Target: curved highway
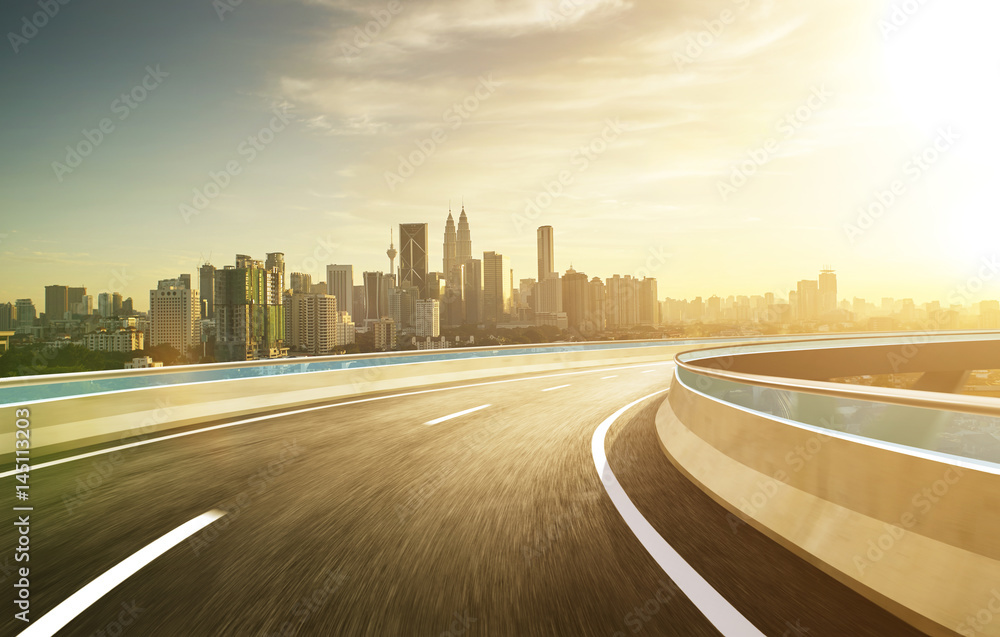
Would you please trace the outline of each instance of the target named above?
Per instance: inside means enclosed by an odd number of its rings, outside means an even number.
[[[88,449],[35,460],[32,472],[31,598],[32,634],[43,634],[42,615],[65,614],[58,635],[568,635],[718,635],[707,615],[718,609],[699,609],[662,570],[607,493],[590,450],[595,430],[620,408],[670,386],[672,364],[656,364],[504,378],[353,399],[229,426],[200,425],[149,444],[77,458]],[[919,632],[736,520],[675,469],[660,450],[653,417],[666,394],[658,392],[612,422],[605,445],[609,466],[643,518],[741,614],[768,636],[915,635]],[[216,518],[136,566],[135,560],[165,535],[214,510]],[[11,524],[0,530],[3,587],[12,591],[16,529]],[[13,635],[25,629],[10,609],[0,620],[0,634]],[[4,507],[15,507],[13,476],[0,478]],[[106,590],[91,600],[80,599],[103,584]]]

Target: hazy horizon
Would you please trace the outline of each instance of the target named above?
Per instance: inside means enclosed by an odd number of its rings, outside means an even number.
[[[0,143],[0,187],[7,197],[0,237],[0,302],[31,297],[41,307],[45,285],[85,286],[94,296],[112,286],[144,309],[156,281],[191,272],[205,259],[222,268],[239,253],[285,252],[288,271],[305,271],[321,282],[326,263],[351,263],[356,272],[387,269],[388,228],[411,222],[429,223],[431,270],[440,270],[443,228],[450,204],[456,217],[465,200],[476,255],[492,249],[510,256],[516,279],[535,277],[535,227],[555,226],[555,266],[601,277],[642,273],[652,256],[660,299],[786,293],[828,264],[839,273],[839,298],[947,300],[976,280],[967,302],[1000,297],[991,265],[998,227],[991,187],[998,138],[996,74],[1000,50],[990,32],[1000,7],[972,0],[921,5],[911,16],[898,3],[831,0],[784,8],[772,0],[681,1],[651,6],[625,0],[348,2],[343,0],[261,2],[67,3],[32,36],[23,37],[23,18],[39,11],[37,3],[18,0],[0,8],[6,38],[0,104],[8,117]],[[232,165],[239,169],[204,207],[196,196]],[[88,139],[99,139],[77,167],[66,150]],[[890,204],[869,226],[858,210],[879,203]],[[400,159],[430,155],[409,173]],[[330,255],[305,268],[318,249]]]

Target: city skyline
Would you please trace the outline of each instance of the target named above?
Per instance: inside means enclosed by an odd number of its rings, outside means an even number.
[[[13,124],[0,133],[0,186],[9,197],[0,238],[0,269],[16,274],[0,283],[0,298],[24,298],[71,270],[80,283],[98,290],[119,279],[124,296],[144,297],[150,282],[241,251],[259,254],[278,248],[318,281],[323,262],[353,263],[359,272],[384,269],[384,229],[399,219],[433,219],[428,234],[439,237],[449,197],[479,214],[476,232],[526,274],[536,260],[529,237],[540,224],[563,228],[555,269],[563,272],[586,256],[592,271],[628,273],[640,269],[651,250],[666,257],[654,272],[664,292],[676,297],[786,287],[786,273],[832,262],[859,297],[888,294],[919,299],[945,299],[993,257],[990,185],[998,130],[996,89],[976,79],[1000,61],[989,27],[1000,8],[965,0],[894,17],[894,3],[816,2],[804,7],[731,0],[644,6],[622,0],[580,0],[567,15],[557,2],[463,3],[448,1],[406,3],[367,43],[357,37],[374,19],[369,8],[335,0],[313,3],[287,1],[280,10],[248,2],[220,15],[210,4],[186,2],[154,7],[112,1],[88,10],[67,6],[35,37],[12,45],[17,61],[0,69],[7,91],[0,99]],[[127,58],[107,46],[75,47],[76,41],[115,42],[121,19],[129,19]],[[0,10],[12,33],[36,4],[14,1]],[[75,168],[65,155],[86,141],[93,147]],[[318,251],[330,253],[313,270],[301,266]],[[582,59],[580,72],[566,70],[566,59]],[[750,68],[775,68],[770,76],[746,72]],[[431,80],[434,90],[414,90]]]

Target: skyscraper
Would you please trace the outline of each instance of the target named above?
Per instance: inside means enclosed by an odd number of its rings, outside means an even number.
[[[483,312],[483,261],[479,259],[469,259],[464,270],[465,288],[464,294],[465,314],[465,323],[473,325],[484,323]]]
[[[837,278],[834,270],[826,266],[821,272],[818,279],[818,295],[819,293],[818,308],[819,316],[824,316],[829,313],[837,310]]]
[[[98,314],[102,317],[107,317],[111,316],[112,309],[111,304],[111,293],[103,292],[98,295]]]
[[[801,321],[805,321],[816,320],[819,315],[819,294],[818,281],[814,280],[803,280],[798,282],[796,291],[797,305],[798,305],[796,318]]]
[[[199,320],[201,307],[200,298],[197,291],[185,286],[185,282],[178,278],[159,281],[156,289],[150,291],[150,340],[146,345],[151,348],[160,345],[169,345],[183,356],[199,351],[201,333]]]
[[[542,226],[537,229],[537,248],[538,270],[538,282],[540,283],[551,277],[558,276],[554,267],[554,232],[552,226]]]
[[[214,281],[216,269],[213,265],[206,263],[199,268],[200,299],[205,305],[205,315],[203,318],[210,319],[214,319],[214,303],[215,285]]]
[[[563,308],[567,316],[569,328],[583,332],[588,331],[587,319],[589,304],[589,295],[590,289],[589,280],[586,274],[577,272],[571,267],[561,279]]]
[[[483,322],[497,324],[505,321],[510,315],[512,303],[511,277],[508,259],[501,254],[492,251],[484,252],[483,263]]]
[[[337,305],[340,311],[347,311],[352,313],[358,321],[362,321],[362,316],[354,314],[354,298],[353,265],[338,265],[332,264],[327,266],[327,292],[337,298]]]
[[[473,259],[473,252],[470,226],[463,203],[457,229],[457,246],[456,257],[459,264],[466,265],[469,261]]]
[[[69,308],[68,296],[69,292],[68,286],[56,285],[45,286],[45,320],[49,322],[57,320],[63,320],[65,314]]]
[[[388,316],[388,281],[382,272],[363,272],[363,279],[366,313],[364,318],[368,320],[376,320]]]
[[[123,299],[122,294],[118,292],[114,292],[111,297],[112,307],[111,312],[113,316],[117,317],[122,315],[122,311]],[[187,289],[190,289],[190,279],[188,279]],[[183,285],[182,281],[181,285]]]
[[[409,224],[400,224],[399,229],[401,245],[400,250],[400,285],[405,286],[411,285],[418,288],[421,298],[428,298],[427,276],[428,272],[428,225],[424,223],[411,223]]]
[[[271,297],[268,301],[272,304],[281,304],[281,296],[285,288],[285,269],[284,254],[279,252],[266,253],[265,269],[272,272],[278,277],[276,281],[277,285],[270,292]]]
[[[289,274],[289,285],[292,293],[307,294],[311,293],[312,289],[312,278],[310,274],[295,272]]]
[[[72,314],[82,315],[88,313],[82,310],[81,304],[83,304],[86,296],[86,287],[70,287],[68,290],[68,295],[67,299],[68,305],[68,311]]]
[[[458,241],[455,223],[450,210],[445,225],[443,249],[443,272],[446,278],[451,277],[453,269],[458,262],[457,253],[457,243]]]
[[[0,331],[12,331],[16,330],[17,316],[16,306],[8,302],[0,304]]]
[[[256,358],[271,358],[283,355],[287,351],[284,347],[285,335],[285,313],[279,276],[283,268],[272,261],[272,268],[267,268],[264,263],[244,255],[237,255],[237,265],[216,271],[215,310],[217,335],[216,358],[221,361],[250,360]]]
[[[34,323],[36,319],[36,309],[31,299],[16,299],[15,306],[17,320],[15,331],[19,334],[31,334]]]
[[[416,336],[437,338],[440,334],[440,302],[432,299],[426,299],[416,301]]]

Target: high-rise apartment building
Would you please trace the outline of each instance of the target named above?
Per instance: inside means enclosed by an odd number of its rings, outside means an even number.
[[[483,263],[483,322],[489,324],[496,324],[505,322],[510,316],[512,309],[512,283],[508,259],[502,255],[493,251],[484,252]]]
[[[69,302],[68,300],[69,290],[68,286],[56,285],[45,286],[45,320],[49,322],[63,320],[69,308]]]
[[[440,334],[440,301],[431,299],[422,299],[416,301],[416,337],[427,337],[437,338]]]
[[[339,316],[335,295],[295,293],[290,295],[288,304],[290,312],[288,340],[290,347],[316,355],[328,354],[340,344],[337,339]]]
[[[400,242],[400,285],[417,287],[422,298],[428,298],[428,225],[424,223],[399,224]]]
[[[657,294],[657,279],[646,277],[640,281],[637,281],[637,298],[638,324],[645,326],[658,326],[660,322],[660,306]],[[749,315],[749,297],[742,296],[737,299],[737,308],[742,310],[745,314]]]
[[[312,276],[309,274],[294,272],[289,274],[289,285],[293,294],[308,294],[312,293]]]
[[[204,312],[202,318],[213,319],[215,311],[214,304],[215,282],[214,280],[216,269],[213,265],[206,263],[199,267],[199,274],[200,298]]]
[[[607,311],[606,290],[606,284],[598,277],[593,277],[588,285],[589,290],[588,297],[588,305],[586,325],[589,331],[598,332],[605,330],[607,326],[606,311]]]
[[[360,320],[364,316],[355,313],[354,306],[354,290],[353,265],[327,265],[327,293],[337,297],[338,307],[342,311],[347,311]]]
[[[397,344],[397,334],[395,322],[391,318],[385,317],[375,321],[371,326],[374,331],[374,346],[377,351],[388,351],[396,348]]]
[[[277,277],[277,284],[269,292],[270,296],[269,303],[276,305],[281,305],[281,296],[285,289],[285,269],[284,254],[280,252],[266,253],[265,268],[270,272],[272,272],[274,277]]]
[[[17,299],[15,302],[16,324],[15,331],[19,334],[31,334],[37,315],[36,309],[31,299]]]
[[[606,315],[608,328],[630,328],[636,326],[639,320],[639,282],[631,276],[614,275],[606,280],[606,288],[607,308]]]
[[[281,278],[281,265],[272,260],[272,268],[266,268],[264,263],[244,255],[237,255],[236,266],[227,266],[222,270],[216,270],[215,315],[217,335],[216,358],[221,361],[251,360],[257,358],[274,358],[285,354],[285,309],[282,303]]]
[[[197,290],[193,290],[179,279],[159,280],[156,290],[150,290],[150,340],[147,346],[169,345],[183,356],[201,351],[200,309],[201,305]]]

